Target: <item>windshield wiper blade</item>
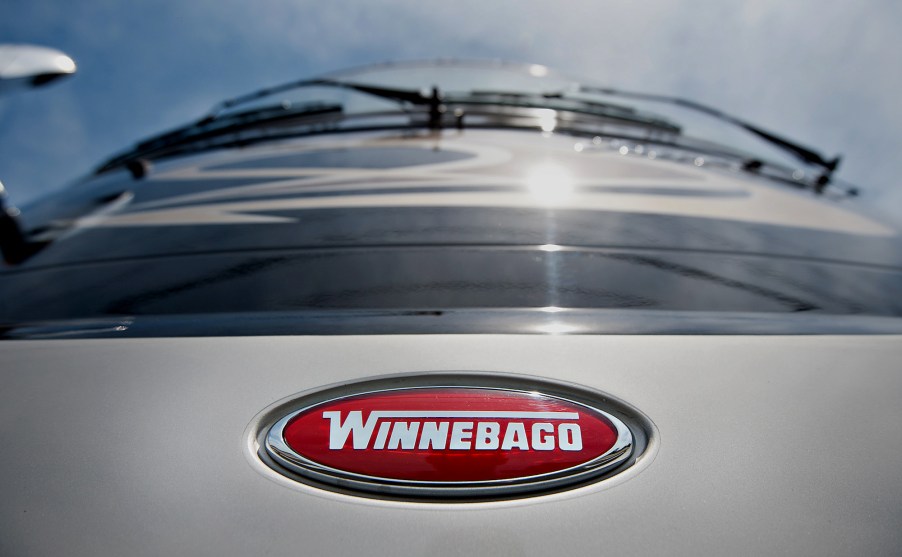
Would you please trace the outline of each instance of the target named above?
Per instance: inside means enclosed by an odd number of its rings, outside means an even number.
[[[340,116],[343,112],[343,107],[339,104],[329,104],[316,102],[297,106],[272,105],[221,117],[206,116],[195,122],[150,138],[137,144],[130,150],[107,161],[97,168],[94,173],[98,174],[139,159],[153,158],[179,152],[181,147],[206,141],[216,137],[283,121],[314,118],[318,121],[323,117]]]
[[[831,159],[827,159],[818,152],[775,134],[736,117],[714,108],[703,104],[678,97],[672,96],[626,91],[610,88],[580,85],[579,92],[600,94],[618,97],[671,104],[700,112],[737,126],[790,153],[803,162],[821,167],[826,170],[819,180],[825,185],[829,182],[832,174],[837,168],[841,160],[841,156],[837,156]]]
[[[263,124],[276,122],[285,120],[339,113],[343,112],[343,107],[339,104],[312,102],[296,106],[290,105],[270,105],[242,112],[230,114],[225,117],[212,118],[208,116],[186,126],[164,134],[138,144],[135,148],[140,150],[158,148],[188,140],[192,141]]]
[[[390,100],[421,105],[430,103],[430,97],[423,95],[420,91],[405,89],[388,88],[324,78],[300,80],[258,90],[248,94],[226,100],[216,105],[206,118],[211,119],[219,118],[223,112],[236,106],[280,93],[307,87],[323,86],[339,88],[357,91]]]

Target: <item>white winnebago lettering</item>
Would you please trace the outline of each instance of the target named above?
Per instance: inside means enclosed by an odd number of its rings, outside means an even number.
[[[579,420],[579,414],[575,412],[456,411],[371,411],[364,423],[362,411],[349,411],[344,419],[341,411],[327,411],[322,413],[323,418],[330,420],[329,435],[329,449],[342,450],[350,437],[352,449],[363,450],[371,447],[376,450],[411,450],[415,449],[450,450],[489,450],[550,451],[558,448],[564,451],[580,451],[583,447],[580,426],[574,422]],[[514,420],[544,420],[534,422],[528,427],[523,421],[509,421],[503,424],[488,418]]]
[[[419,422],[395,422],[388,445],[387,449],[398,449],[399,447],[403,449],[413,449],[416,445],[416,440],[420,424]]]
[[[440,450],[445,449],[449,426],[449,422],[436,422],[428,421],[423,424],[422,432],[418,449],[436,449]],[[388,424],[389,422],[384,422]]]
[[[366,449],[370,438],[379,418],[376,412],[371,412],[365,425],[363,424],[361,411],[353,411],[349,412],[345,422],[341,424],[341,411],[328,411],[323,413],[323,418],[330,419],[330,430],[329,449],[339,449],[343,448],[348,436],[352,434],[354,449]]]

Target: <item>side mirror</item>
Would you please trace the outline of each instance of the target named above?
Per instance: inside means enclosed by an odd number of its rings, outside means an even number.
[[[4,94],[14,90],[37,87],[75,73],[76,65],[72,58],[60,51],[47,47],[19,44],[0,44],[0,94]]]

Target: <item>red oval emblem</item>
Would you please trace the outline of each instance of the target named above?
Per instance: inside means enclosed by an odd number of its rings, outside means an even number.
[[[515,492],[549,488],[594,477],[618,465],[628,458],[634,441],[630,431],[619,418],[586,404],[537,392],[484,387],[446,387],[433,386],[365,392],[321,402],[294,411],[278,420],[266,435],[266,450],[277,462],[291,470],[320,481],[384,493],[477,496],[500,491]]]

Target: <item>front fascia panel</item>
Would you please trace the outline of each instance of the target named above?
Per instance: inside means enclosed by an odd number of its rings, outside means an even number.
[[[0,554],[130,555],[287,553],[397,555],[593,553],[601,546],[619,548],[622,554],[896,554],[902,546],[899,459],[902,338],[896,336],[743,337],[422,335],[41,341],[8,341],[0,344],[0,436],[5,452],[0,464],[4,501],[0,508]],[[290,396],[329,385],[404,372],[479,370],[537,377],[603,391],[633,406],[652,419],[658,441],[646,461],[615,477],[565,492],[501,502],[442,504],[373,500],[327,491],[282,477],[260,461],[253,439],[260,411]]]

